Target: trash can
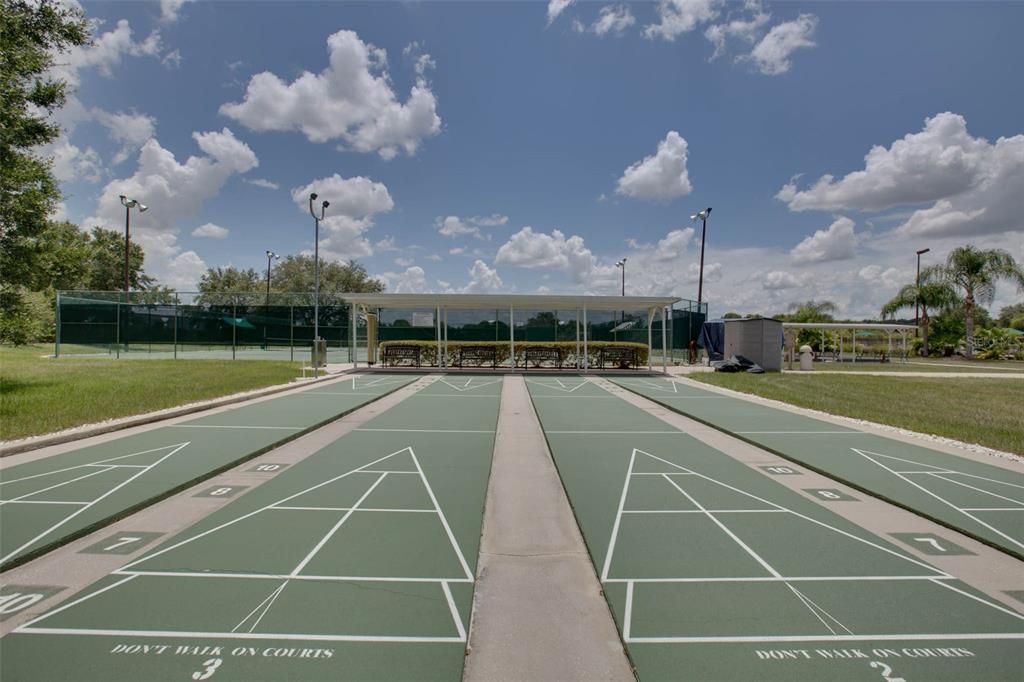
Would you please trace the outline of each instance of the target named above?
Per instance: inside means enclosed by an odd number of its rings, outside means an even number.
[[[800,354],[800,371],[809,371],[813,370],[813,349],[808,345],[804,345],[799,348]]]
[[[317,367],[325,367],[327,363],[327,347],[326,340],[322,338],[314,340],[312,348],[312,366]]]

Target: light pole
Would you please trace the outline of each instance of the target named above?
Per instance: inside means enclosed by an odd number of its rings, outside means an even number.
[[[317,345],[319,341],[318,323],[319,319],[319,258],[318,254],[319,240],[319,223],[324,217],[326,209],[329,205],[329,201],[326,200],[322,201],[320,214],[318,217],[314,210],[313,203],[319,196],[315,193],[311,193],[309,201],[309,210],[315,222],[315,237],[314,260],[315,284],[314,317],[314,355],[318,350]],[[318,378],[319,356],[314,363],[314,378]]]
[[[915,326],[919,325],[921,301],[920,294],[920,271],[921,255],[930,251],[930,247],[916,251],[917,259],[917,266],[915,300]],[[919,333],[919,329],[915,334]]]
[[[271,250],[267,250],[266,255],[268,260],[267,265],[266,292],[266,306],[269,306],[269,301],[271,282],[271,264],[272,260],[280,259],[280,256]]]
[[[126,295],[126,303],[129,290],[129,264],[130,242],[130,212],[131,208],[138,208],[140,213],[145,212],[149,207],[134,199],[130,199],[124,195],[119,195],[120,202],[126,208],[125,221],[125,237],[124,260],[124,291]]]
[[[691,216],[691,221],[695,222],[699,220],[702,222],[702,232],[699,268],[698,299],[698,314],[701,314],[704,258],[706,235],[706,224],[712,210],[709,206],[708,208]],[[692,338],[689,343],[690,364],[694,364],[696,357],[696,343]]]
[[[620,268],[622,272],[622,296],[625,297],[625,268],[627,259],[625,257],[615,263],[616,267]],[[621,318],[620,322],[624,322],[624,309],[621,313]]]

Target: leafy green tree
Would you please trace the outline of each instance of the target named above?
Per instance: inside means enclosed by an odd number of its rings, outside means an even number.
[[[28,284],[29,288],[36,291],[49,289],[60,290],[84,289],[88,287],[93,249],[89,235],[70,222],[50,222],[36,241],[36,252],[35,257],[36,267]]]
[[[209,302],[217,297],[214,295],[234,293],[253,293],[266,290],[259,274],[254,268],[242,269],[231,266],[209,268],[201,277],[198,288],[201,293],[200,300]]]
[[[990,305],[994,298],[996,285],[999,280],[1006,279],[1013,281],[1020,290],[1024,291],[1024,270],[1007,251],[1000,249],[983,250],[970,245],[951,250],[944,265],[933,266],[922,273],[922,277],[941,277],[962,292],[965,323],[965,354],[967,358],[974,358],[974,335],[975,315],[979,305]]]
[[[739,313],[733,312],[728,312],[722,315],[722,319],[740,319],[743,317]]]
[[[960,300],[952,286],[946,280],[938,279],[926,272],[926,277],[922,279],[920,287],[915,283],[908,284],[902,287],[896,295],[881,308],[881,316],[885,318],[891,318],[900,310],[921,305],[922,352],[926,357],[929,353],[929,330],[930,322],[929,309],[938,312],[952,308],[960,304]]]
[[[809,323],[814,322],[830,322],[834,319],[832,313],[836,312],[838,308],[835,303],[828,301],[823,301],[807,300],[809,301],[792,303],[789,307],[790,313],[776,316],[784,321]]]
[[[326,295],[340,294],[346,292],[375,293],[383,292],[385,287],[379,280],[371,278],[363,265],[354,260],[346,262],[327,261],[320,259],[320,292]],[[312,256],[304,255],[289,255],[272,269],[272,287],[274,291],[299,293],[312,292],[314,288],[314,262]]]
[[[96,291],[109,291],[122,290],[124,286],[124,237],[118,231],[95,227],[90,234],[91,242],[91,265],[86,288]],[[129,251],[129,290],[144,290],[152,288],[155,284],[155,279],[145,274],[143,268],[145,256],[143,247],[135,241],[131,241]]]
[[[61,54],[72,47],[86,45],[90,39],[88,25],[81,10],[49,0],[3,0],[0,4],[0,109],[0,284],[9,287],[28,285],[34,274],[35,238],[46,228],[47,218],[54,211],[61,196],[57,182],[52,173],[52,160],[38,155],[34,150],[57,139],[60,133],[60,126],[50,120],[50,115],[64,104],[66,97],[66,82],[46,76]]]
[[[1011,328],[1024,331],[1024,302],[1002,307],[998,317],[998,326]]]

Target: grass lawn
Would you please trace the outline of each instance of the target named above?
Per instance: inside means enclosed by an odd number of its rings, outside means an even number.
[[[842,375],[754,374],[703,373],[689,375],[694,380],[834,414],[867,420],[929,434],[938,435],[1024,455],[1024,381],[1018,379],[893,377]]]
[[[215,360],[142,360],[123,362],[110,359],[55,359],[43,356],[53,353],[51,344],[15,348],[0,346],[0,441],[46,433],[78,425],[153,411],[195,401],[287,382],[298,375],[298,362],[254,360],[219,361]]]
[[[814,371],[827,372],[906,372],[985,373],[1000,374],[1010,372],[1024,373],[1024,361],[1006,360],[966,360],[962,358],[914,358],[905,363],[897,361],[887,363],[871,362],[843,363],[827,362],[817,362],[814,366]],[[794,369],[798,368],[798,359],[794,364]],[[784,368],[788,368],[788,363],[784,363]]]

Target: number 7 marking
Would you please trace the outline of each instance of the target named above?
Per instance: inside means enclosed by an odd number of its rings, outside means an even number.
[[[126,536],[120,540],[112,545],[103,548],[103,551],[111,551],[119,547],[135,542],[139,541],[143,538],[138,537]]]
[[[912,538],[917,542],[920,542],[929,544],[934,547],[937,551],[941,552],[945,552],[946,550],[936,539],[928,537],[916,537]]]

